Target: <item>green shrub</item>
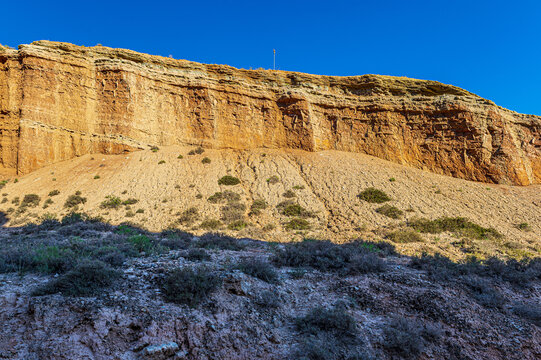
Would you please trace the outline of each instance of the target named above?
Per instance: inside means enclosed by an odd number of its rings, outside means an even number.
[[[237,220],[232,222],[228,225],[228,229],[232,230],[239,231],[247,227],[249,224],[247,223],[243,220]]]
[[[132,244],[137,251],[141,253],[143,252],[148,254],[153,252],[154,248],[154,246],[151,240],[148,236],[139,234],[140,235],[133,235],[128,238],[128,242]]]
[[[406,358],[411,359],[415,358],[423,351],[424,347],[422,336],[422,326],[415,321],[405,318],[397,316],[394,316],[383,330],[383,346],[389,351],[394,352]]]
[[[53,190],[49,192],[48,196],[51,197],[55,196],[61,193],[60,192],[59,190]]]
[[[116,234],[123,235],[134,235],[138,234],[138,231],[132,227],[128,225],[119,225],[115,231]]]
[[[214,233],[207,233],[200,237],[200,239],[193,245],[200,248],[212,249],[227,250],[237,251],[245,249],[245,244],[241,241],[237,239],[232,237]]]
[[[307,230],[311,228],[311,227],[310,223],[306,220],[302,218],[293,218],[285,224],[285,228],[289,230]]]
[[[159,147],[155,146],[153,146],[149,149],[153,152],[155,152],[159,151]]]
[[[211,163],[211,159],[207,157],[204,157],[201,162],[204,164],[209,164]]]
[[[40,196],[39,196],[35,194],[26,194],[23,199],[22,203],[21,204],[22,207],[34,207],[38,206],[41,200]]]
[[[58,293],[69,296],[90,296],[96,294],[104,288],[109,286],[120,276],[118,272],[114,270],[104,263],[98,260],[83,260],[74,268],[56,279],[49,281],[47,284],[35,290],[34,295],[44,295]]]
[[[207,200],[212,203],[216,203],[233,202],[239,201],[241,197],[240,195],[232,191],[227,190],[222,192],[217,192],[208,198]]]
[[[297,185],[293,186],[293,189],[296,190],[301,190],[305,189],[305,186],[303,185]]]
[[[183,257],[191,261],[207,261],[211,259],[210,253],[209,255],[208,252],[203,249],[199,248],[193,248],[188,250],[188,251]]]
[[[296,216],[299,217],[314,217],[315,215],[300,205],[289,200],[277,204],[277,208],[281,214],[290,217]]]
[[[183,155],[179,154],[181,155],[178,155],[177,159],[183,159]]]
[[[279,279],[278,274],[272,265],[265,261],[254,259],[245,259],[237,264],[236,268],[240,270],[244,273],[251,276],[259,279],[266,282],[271,283],[278,283]]]
[[[291,190],[287,190],[287,191],[283,193],[283,196],[287,198],[292,198],[296,197],[296,194]]]
[[[100,204],[100,207],[104,209],[117,209],[123,204],[122,200],[118,197],[113,195],[108,195],[104,201]]]
[[[94,178],[95,179],[100,179],[100,176],[99,175],[95,175]]]
[[[189,225],[195,222],[199,217],[199,213],[197,208],[193,207],[192,207],[188,209],[184,211],[183,211],[179,219],[179,224]]]
[[[221,208],[221,220],[226,223],[229,223],[243,220],[244,214],[246,209],[246,205],[241,203],[235,202],[231,202]]]
[[[389,179],[390,182],[394,182],[397,180],[393,177],[392,177],[390,178]]]
[[[205,219],[200,225],[199,227],[203,229],[212,230],[218,229],[222,227],[223,223],[222,225],[221,221],[214,219]]]
[[[144,213],[144,209],[141,209],[141,208],[137,210],[136,213],[136,214],[143,213]]]
[[[381,214],[394,219],[399,219],[403,214],[403,212],[399,209],[393,206],[387,205],[387,204],[375,210],[379,213]]]
[[[76,255],[72,250],[60,247],[56,245],[51,245],[47,246],[41,246],[36,249],[31,256],[32,256],[32,266],[38,271],[44,273],[61,273],[66,271],[73,266],[76,259]]]
[[[183,304],[194,307],[207,298],[221,283],[221,278],[209,270],[204,268],[193,269],[189,268],[184,269],[174,269],[167,274],[161,286],[164,296],[167,301],[179,304]]]
[[[376,189],[372,187],[370,187],[361,192],[358,196],[360,199],[370,203],[381,203],[386,202],[391,200],[391,198],[384,192],[378,189]]]
[[[387,235],[391,241],[395,243],[402,243],[423,242],[424,240],[423,238],[420,234],[414,230],[410,229],[403,229],[392,232],[391,234]]]
[[[260,211],[267,208],[267,203],[265,200],[261,199],[256,199],[258,200],[254,200],[250,208],[250,215],[258,215],[262,212]]]
[[[220,185],[224,185],[231,186],[236,185],[240,183],[240,181],[238,178],[228,175],[226,175],[224,176],[218,180],[218,184]]]
[[[523,222],[516,225],[516,228],[523,231],[530,231],[532,230],[530,225],[528,224],[529,223]]]
[[[260,306],[264,308],[270,308],[275,309],[280,307],[281,305],[281,301],[280,297],[276,292],[267,290],[264,290],[256,296],[254,300],[255,303]]]
[[[79,204],[83,204],[86,203],[87,199],[84,197],[79,196],[81,195],[70,195],[67,199],[64,205],[65,208],[72,208],[79,205]]]
[[[167,162],[165,160],[161,160],[157,163],[160,164],[164,164]]]
[[[485,228],[471,222],[467,219],[462,217],[442,217],[434,220],[420,218],[410,221],[409,226],[423,233],[430,233],[435,234],[443,232],[453,232],[466,237],[477,239],[481,239],[492,238],[497,239],[502,238],[502,235],[492,228]]]
[[[138,199],[133,198],[129,198],[126,200],[122,201],[122,205],[132,205],[138,203]]]
[[[267,183],[271,184],[275,184],[279,182],[280,180],[280,178],[278,176],[274,175],[272,176],[266,180],[267,182]]]
[[[277,251],[273,260],[277,265],[295,267],[311,267],[321,271],[330,272],[338,272],[344,275],[351,275],[385,271],[386,267],[382,259],[377,256],[377,253],[384,254],[394,254],[393,247],[385,243],[374,243],[370,242],[356,241],[344,244],[335,244],[329,241],[311,240],[307,239],[301,242],[287,243],[282,250]]]
[[[541,305],[535,301],[530,303],[520,304],[513,306],[512,310],[514,314],[520,317],[530,321],[535,324],[539,327],[541,327]]]
[[[322,331],[331,332],[339,336],[348,337],[353,337],[357,335],[358,331],[358,327],[354,318],[346,312],[343,307],[335,307],[331,308],[317,307],[311,310],[304,316],[296,318],[295,322],[298,332],[315,335]]]

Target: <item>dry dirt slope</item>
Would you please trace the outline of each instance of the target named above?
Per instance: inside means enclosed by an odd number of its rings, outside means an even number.
[[[464,239],[453,233],[423,234],[424,241],[397,245],[406,254],[419,254],[424,251],[440,252],[455,258],[463,258],[469,254],[484,255],[539,256],[541,249],[541,185],[519,187],[478,183],[430,173],[360,154],[332,151],[324,151],[315,153],[264,149],[247,151],[221,150],[205,150],[203,154],[188,155],[193,147],[170,146],[155,151],[147,150],[121,155],[87,155],[40,169],[16,180],[10,180],[4,188],[0,211],[6,213],[9,221],[5,226],[14,226],[30,222],[38,222],[44,215],[60,217],[75,209],[104,219],[114,224],[129,221],[153,231],[173,226],[198,233],[210,231],[199,227],[204,220],[220,220],[224,213],[226,204],[209,202],[208,198],[217,192],[232,191],[240,195],[240,200],[232,205],[240,209],[248,226],[240,230],[231,230],[223,220],[220,230],[239,236],[278,241],[289,241],[296,238],[309,237],[343,241],[359,237],[367,239],[386,239],[389,233],[406,226],[407,222],[414,218],[465,217],[484,227],[493,227],[504,236],[500,239]],[[356,195],[370,186],[384,191],[393,199],[387,203],[403,211],[401,219],[392,219],[374,211],[382,205],[361,201]],[[287,199],[296,202],[315,216],[305,218],[310,224],[309,230],[287,230],[284,225],[292,218],[280,213],[276,206]],[[104,209],[100,205],[109,194],[124,200],[136,199],[137,203],[112,209]],[[20,208],[15,199],[22,201],[26,194],[36,194],[41,198],[38,206]],[[78,191],[88,200],[76,208],[65,208],[66,199]],[[224,174],[240,178],[240,184],[231,186],[219,185],[218,181]],[[257,215],[249,214],[253,200],[264,200],[268,206]],[[198,209],[189,222],[178,223],[183,213],[190,208]],[[521,222],[528,225],[526,231],[516,228]],[[290,189],[296,196],[288,199],[284,195]],[[47,196],[52,190],[59,190],[58,196]],[[46,199],[53,201],[44,209]],[[207,157],[211,163],[202,163]]]

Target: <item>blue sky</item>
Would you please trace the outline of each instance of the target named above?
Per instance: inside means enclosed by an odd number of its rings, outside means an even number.
[[[242,68],[272,68],[272,49],[277,49],[277,65],[278,69],[330,75],[359,75],[369,73],[392,75],[434,80],[459,86],[494,101],[499,105],[519,112],[541,115],[541,0],[511,1],[442,0],[420,1],[376,1],[200,1],[38,1],[28,0],[23,2],[10,1],[2,4],[2,25],[0,29],[0,43],[12,46],[43,39],[68,42],[89,46],[98,44],[207,63],[226,64]]]

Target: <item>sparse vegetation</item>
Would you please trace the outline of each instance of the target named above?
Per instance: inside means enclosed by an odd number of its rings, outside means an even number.
[[[34,295],[44,295],[58,293],[68,296],[89,296],[95,294],[99,291],[109,286],[119,277],[119,273],[103,262],[98,260],[83,260],[72,269],[67,272],[56,279],[51,280],[43,286],[34,291]]]
[[[388,217],[395,219],[399,219],[403,214],[403,212],[399,209],[393,206],[387,204],[375,210],[377,212]]]
[[[242,203],[236,202],[230,202],[221,208],[221,220],[226,223],[230,223],[239,221],[243,220],[245,211],[246,209],[246,205]]]
[[[133,198],[129,198],[126,200],[122,201],[122,205],[132,205],[138,203],[138,199]]]
[[[183,155],[179,154],[177,158],[178,159],[183,159],[184,158]]]
[[[484,228],[462,217],[444,217],[432,220],[421,218],[412,220],[408,225],[414,229],[424,233],[429,233],[436,234],[444,232],[452,232],[462,236],[477,239],[484,239],[489,238],[498,239],[502,237],[502,235],[492,228]]]
[[[94,178],[95,179],[100,179],[100,176],[99,175],[95,175]]]
[[[345,337],[352,337],[356,336],[358,329],[356,322],[352,316],[346,312],[343,307],[335,307],[331,308],[319,307],[315,307],[306,314],[305,316],[299,317],[295,320],[295,324],[298,330],[302,333],[316,335],[322,331],[334,333],[335,335]]]
[[[179,304],[184,304],[192,307],[196,306],[206,299],[221,283],[220,277],[210,270],[206,268],[198,268],[194,269],[188,268],[182,269],[174,269],[167,274],[161,286],[164,297],[167,301],[173,302]]]
[[[416,231],[411,229],[401,229],[393,232],[388,235],[388,237],[392,242],[397,243],[406,243],[423,242],[424,240],[422,236]]]
[[[60,194],[60,191],[55,189],[55,190],[50,191],[48,195],[50,197],[52,197]]]
[[[221,228],[223,225],[221,221],[214,219],[205,219],[200,225],[199,227],[202,229],[211,230],[213,230]]]
[[[287,198],[292,198],[296,197],[296,195],[292,190],[288,190],[282,195]]]
[[[41,200],[40,196],[39,196],[35,194],[26,194],[23,198],[23,199],[21,203],[21,207],[34,207],[38,206]]]
[[[192,207],[188,209],[184,211],[183,211],[179,219],[179,223],[185,225],[190,225],[194,223],[199,217],[199,212],[197,208],[193,207]]]
[[[160,165],[160,164],[164,164],[167,162],[165,160],[161,160],[157,163]]]
[[[201,162],[204,164],[209,164],[211,163],[211,159],[207,157],[204,157]]]
[[[243,242],[235,238],[214,233],[207,233],[200,237],[199,241],[198,241],[193,245],[200,248],[212,249],[229,250],[237,251],[242,250],[246,247]]]
[[[228,225],[228,229],[232,230],[239,231],[249,226],[249,224],[243,220],[237,220],[232,222]]]
[[[119,197],[112,195],[107,195],[105,200],[99,206],[103,209],[117,209],[122,205],[123,205],[122,201]]]
[[[209,253],[203,249],[199,248],[191,248],[193,249],[189,249],[185,255],[182,256],[185,258],[191,261],[208,261],[212,258],[211,257]]]
[[[302,218],[293,218],[285,224],[285,228],[289,230],[309,230],[311,227],[310,223],[306,220]]]
[[[281,305],[281,300],[279,295],[272,291],[266,290],[264,290],[255,297],[254,301],[255,303],[263,308],[271,309],[275,309],[280,307]]]
[[[82,204],[86,203],[87,199],[84,197],[80,196],[80,194],[76,194],[74,195],[70,195],[67,199],[64,205],[65,208],[73,208],[81,204]]]
[[[204,153],[205,150],[201,147],[199,147],[197,148],[192,150],[187,154],[190,155],[197,155],[195,154],[199,155],[203,153]]]
[[[358,196],[360,199],[370,203],[383,203],[391,200],[391,198],[384,192],[378,189],[371,187],[370,187],[361,192]]]
[[[233,186],[239,184],[240,182],[241,181],[237,178],[229,175],[225,175],[218,180],[218,184],[221,185]]]
[[[296,190],[301,190],[305,189],[305,186],[303,185],[297,185],[293,186],[293,189]]]
[[[277,265],[293,267],[311,267],[323,271],[329,271],[338,272],[342,274],[355,274],[375,272],[380,272],[386,269],[384,261],[376,254],[389,254],[395,252],[388,244],[356,241],[340,245],[328,241],[312,240],[305,240],[301,242],[289,243],[285,245],[284,249],[277,252],[274,261]]]
[[[153,152],[155,152],[159,151],[159,147],[155,146],[153,146],[149,149]]]
[[[532,231],[531,227],[528,223],[524,222],[523,222],[516,225],[516,228],[523,231]]]
[[[265,200],[261,199],[257,199],[255,200],[254,200],[250,208],[250,215],[258,215],[262,212],[261,211],[267,208],[267,203]]]
[[[270,177],[266,180],[268,184],[275,184],[279,182],[280,180],[280,178],[278,176],[274,175]]]
[[[304,218],[309,217],[314,217],[315,215],[300,205],[290,200],[278,203],[277,208],[281,214],[290,217],[300,217]]]
[[[424,349],[424,345],[422,337],[422,327],[417,322],[398,316],[393,316],[386,327],[384,327],[383,340],[382,345],[388,350],[398,354],[406,358],[416,358],[419,353]]]
[[[245,259],[238,263],[236,268],[240,270],[244,273],[251,276],[259,279],[266,282],[271,283],[278,283],[279,279],[278,274],[274,268],[271,264],[265,261],[257,259]]]
[[[240,198],[241,198],[239,194],[232,191],[227,190],[222,192],[218,192],[209,197],[207,200],[212,203],[213,203],[236,202],[240,200]]]

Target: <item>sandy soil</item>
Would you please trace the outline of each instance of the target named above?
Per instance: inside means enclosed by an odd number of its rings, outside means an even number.
[[[87,155],[47,167],[10,181],[1,191],[7,200],[0,204],[0,211],[7,214],[8,221],[5,226],[16,226],[29,222],[38,222],[46,213],[61,218],[71,210],[63,207],[67,197],[79,191],[88,201],[77,209],[115,224],[128,221],[153,231],[175,226],[198,233],[208,232],[197,227],[205,219],[220,219],[222,204],[209,203],[208,197],[219,191],[230,190],[241,195],[241,202],[247,204],[246,221],[252,225],[240,231],[222,229],[225,233],[265,240],[282,241],[311,237],[340,242],[360,237],[372,240],[385,239],[390,232],[416,217],[435,218],[443,216],[462,216],[484,227],[493,227],[504,236],[501,240],[473,240],[466,243],[453,234],[423,235],[425,242],[397,245],[401,252],[411,255],[440,252],[454,258],[463,258],[469,255],[538,256],[541,252],[541,185],[522,187],[478,183],[436,174],[400,165],[366,155],[334,151],[311,152],[261,149],[253,151],[207,150],[201,155],[187,155],[193,148],[173,146],[154,151],[142,151],[121,155]],[[312,229],[304,231],[291,231],[284,228],[287,217],[279,213],[275,206],[286,199],[283,195],[288,190],[293,190],[297,196],[292,199],[317,216],[309,219]],[[374,211],[382,205],[366,203],[357,198],[359,192],[372,186],[384,191],[393,199],[388,203],[404,211],[402,219],[391,219]],[[130,208],[102,209],[100,205],[108,194],[125,199],[134,198],[139,201]],[[25,194],[37,194],[42,198],[39,205],[19,214],[12,201],[16,196],[22,200]],[[197,207],[199,214],[196,222],[188,227],[176,223],[181,213],[191,207]],[[263,199],[270,205],[258,216],[247,216],[254,199]],[[218,179],[227,174],[240,178],[241,184],[234,186],[218,185]],[[44,210],[43,205],[51,190],[59,190],[60,194],[51,198],[53,202]],[[526,231],[516,228],[519,223],[528,223],[530,230]],[[280,180],[273,185],[266,180],[277,175]],[[204,156],[212,161],[208,164],[201,163]],[[130,210],[135,216],[126,217]],[[139,208],[145,212],[136,213]],[[275,228],[269,231],[269,224]]]

